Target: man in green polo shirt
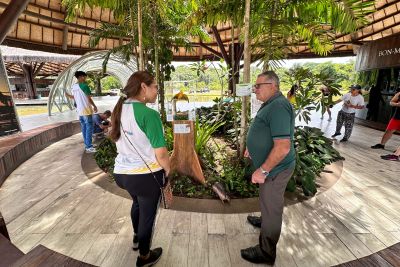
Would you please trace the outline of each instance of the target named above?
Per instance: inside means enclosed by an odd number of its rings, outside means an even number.
[[[263,103],[254,120],[250,127],[247,138],[247,148],[245,154],[246,157],[250,157],[256,170],[252,175],[252,183],[259,183],[259,194],[261,213],[261,231],[259,239],[259,244],[253,247],[241,250],[241,255],[244,259],[254,263],[259,263],[274,264],[276,256],[276,247],[280,236],[282,223],[282,218],[284,203],[284,194],[287,184],[293,173],[295,166],[295,153],[293,139],[295,118],[293,108],[287,99],[281,93],[279,87],[279,77],[272,71],[268,71],[259,75],[254,86],[254,91],[258,100],[262,101]],[[251,217],[247,219],[254,225],[250,219],[255,219]]]

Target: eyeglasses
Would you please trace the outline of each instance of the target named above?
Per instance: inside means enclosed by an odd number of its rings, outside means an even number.
[[[270,82],[266,82],[262,83],[254,84],[252,87],[255,89],[259,89],[261,85],[266,84],[273,84]]]

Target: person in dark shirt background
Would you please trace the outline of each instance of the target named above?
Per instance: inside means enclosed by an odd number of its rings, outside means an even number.
[[[107,132],[109,127],[111,126],[110,122],[108,120],[111,116],[111,111],[109,110],[104,111],[106,112],[93,114],[94,131],[92,132],[95,134]]]
[[[384,99],[383,98],[380,90],[377,86],[373,85],[372,85],[369,92],[369,101],[367,106],[368,110],[367,116],[366,119],[369,120],[376,121],[378,120],[379,110],[379,106],[381,102],[384,103]]]

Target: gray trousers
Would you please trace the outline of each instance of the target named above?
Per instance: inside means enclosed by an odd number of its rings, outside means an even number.
[[[266,179],[264,183],[259,185],[259,194],[261,213],[262,220],[261,231],[259,238],[259,243],[262,250],[265,253],[270,257],[274,259],[276,258],[276,247],[281,233],[282,221],[282,217],[284,205],[284,194],[287,184],[293,173],[294,169],[286,169],[275,176],[275,177]]]
[[[344,123],[345,129],[345,134],[343,138],[344,139],[349,139],[351,135],[353,129],[355,117],[355,113],[347,113],[341,110],[341,112],[340,110],[337,117],[337,121],[336,132],[334,133],[340,134],[341,129]]]

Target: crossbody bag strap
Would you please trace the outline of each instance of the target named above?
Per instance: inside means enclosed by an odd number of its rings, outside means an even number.
[[[167,208],[167,205],[164,193],[163,187],[158,181],[154,173],[144,159],[136,148],[130,140],[127,135],[122,125],[122,120],[121,123],[121,129],[129,143],[139,156],[142,160],[151,173],[153,177],[160,189],[162,202],[163,202],[164,208]],[[163,174],[163,182],[165,185],[165,177]]]

